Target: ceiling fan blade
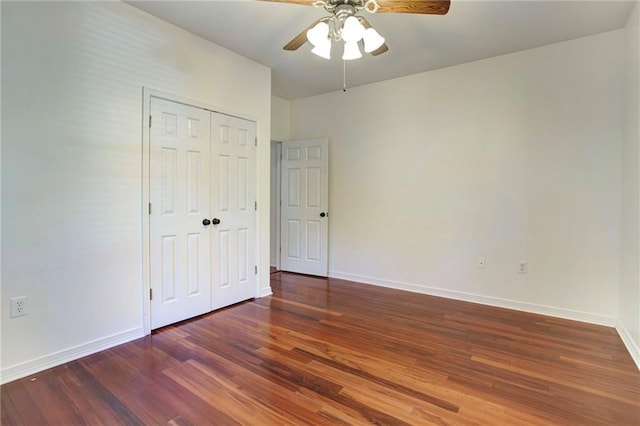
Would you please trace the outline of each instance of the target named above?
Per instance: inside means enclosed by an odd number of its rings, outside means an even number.
[[[378,0],[379,7],[377,13],[404,13],[425,14],[446,15],[450,6],[450,0]]]
[[[299,48],[307,42],[307,36],[306,34],[308,30],[312,28],[322,20],[325,18],[321,18],[313,23],[296,36],[283,47],[284,50],[293,51]],[[267,1],[272,1],[270,0],[264,0]]]
[[[377,56],[386,52],[389,50],[388,46],[384,42],[379,48],[369,53],[374,56]],[[365,29],[371,28],[372,27],[368,20],[363,16],[359,16],[358,18],[359,20],[362,24]]]

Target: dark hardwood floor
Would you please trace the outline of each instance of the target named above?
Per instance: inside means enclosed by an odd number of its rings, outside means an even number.
[[[2,425],[141,424],[201,425],[337,424],[530,425],[640,425],[640,374],[614,329],[348,282],[279,273],[271,274],[274,296],[251,301],[157,331],[146,337],[2,386]]]

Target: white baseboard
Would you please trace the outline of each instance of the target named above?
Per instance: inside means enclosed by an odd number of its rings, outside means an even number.
[[[640,350],[637,343],[633,339],[628,331],[623,324],[619,321],[617,321],[615,327],[620,337],[627,349],[631,357],[635,363],[640,371]]]
[[[532,303],[475,294],[420,285],[396,281],[382,279],[361,275],[346,273],[338,271],[329,271],[329,277],[342,279],[412,292],[442,297],[510,309],[551,316],[566,319],[612,327],[616,324],[616,319],[605,316],[550,306],[534,304]]]
[[[4,384],[48,369],[95,353],[136,339],[144,336],[143,327],[139,327],[92,341],[73,347],[5,368],[0,371],[0,384]]]
[[[270,287],[262,288],[260,292],[259,298],[270,296],[273,294],[272,291],[271,287],[269,286]]]

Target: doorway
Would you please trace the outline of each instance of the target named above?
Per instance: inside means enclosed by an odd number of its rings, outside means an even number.
[[[272,141],[271,182],[272,199],[271,216],[271,265],[277,270],[286,271],[328,277],[328,236],[329,222],[328,199],[328,160],[329,150],[327,138],[280,142]]]
[[[271,140],[270,167],[270,257],[270,273],[280,271],[280,249],[281,245],[280,240],[281,236],[280,231],[281,197],[280,190],[281,192],[281,159],[282,141]]]

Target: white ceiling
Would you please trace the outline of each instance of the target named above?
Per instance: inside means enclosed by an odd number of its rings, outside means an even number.
[[[399,14],[365,14],[373,26],[386,38],[390,51],[377,57],[366,55],[362,59],[347,62],[347,85],[351,87],[519,51],[624,27],[633,7],[634,1],[547,1],[500,1],[452,0],[449,13],[443,16]],[[342,89],[343,66],[340,49],[334,44],[331,60],[324,60],[312,54],[308,43],[295,52],[283,51],[282,46],[317,19],[326,15],[324,9],[301,5],[253,1],[127,1],[127,3],[264,65],[272,68],[272,94],[285,99],[292,100]]]

